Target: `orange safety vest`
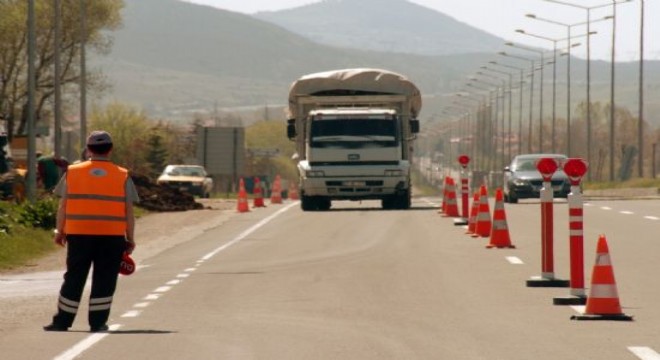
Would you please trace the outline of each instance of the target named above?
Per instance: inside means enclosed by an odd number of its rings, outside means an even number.
[[[69,166],[66,175],[67,188],[65,214],[65,234],[94,235],[125,235],[127,230],[126,197],[125,185],[128,178],[128,171],[108,161],[101,161],[93,160]]]

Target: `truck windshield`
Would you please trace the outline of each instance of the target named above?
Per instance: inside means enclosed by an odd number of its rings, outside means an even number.
[[[349,119],[316,119],[312,121],[310,146],[314,148],[320,148],[329,147],[338,148],[392,147],[398,146],[397,126],[395,119],[371,119],[351,118]]]

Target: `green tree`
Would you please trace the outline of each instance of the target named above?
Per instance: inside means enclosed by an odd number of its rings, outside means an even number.
[[[124,166],[133,171],[142,174],[148,174],[152,171],[147,160],[148,148],[148,144],[153,126],[153,122],[141,111],[126,105],[118,103],[113,103],[102,109],[94,108],[90,115],[90,125],[89,130],[103,130],[107,131],[112,135],[114,146],[112,157],[117,164]]]
[[[149,176],[153,178],[157,178],[167,164],[168,160],[168,150],[165,144],[160,126],[153,127],[153,133],[149,136],[147,153],[146,158],[150,168]]]
[[[25,133],[27,117],[27,44],[26,40],[27,8],[25,0],[0,0],[0,120],[6,121],[6,126],[10,139],[15,133],[20,134]],[[36,70],[36,100],[37,122],[44,122],[46,105],[50,103],[54,92],[54,2],[50,0],[36,0],[36,23],[37,57],[35,66]],[[64,94],[78,90],[76,85],[80,80],[80,71],[79,62],[81,37],[80,33],[81,13],[79,0],[61,0],[62,18],[61,16],[62,32],[60,49],[62,69],[61,80]],[[123,0],[96,0],[87,2],[86,15],[87,32],[85,40],[89,50],[102,55],[109,51],[111,43],[110,31],[118,28],[121,24],[120,12],[124,5]],[[89,71],[87,75],[87,83],[90,90],[101,91],[104,86],[100,74]]]

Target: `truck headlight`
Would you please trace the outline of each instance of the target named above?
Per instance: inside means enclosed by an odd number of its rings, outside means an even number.
[[[398,177],[403,176],[403,171],[401,170],[385,170],[385,176],[390,177]]]
[[[318,170],[310,170],[306,171],[306,177],[310,178],[321,177],[325,177],[324,171]]]

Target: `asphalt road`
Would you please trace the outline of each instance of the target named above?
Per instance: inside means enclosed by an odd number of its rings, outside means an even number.
[[[24,322],[11,324],[0,336],[1,359],[245,359],[553,359],[660,359],[660,286],[658,282],[660,211],[657,200],[631,201],[594,201],[585,205],[585,272],[588,288],[599,233],[607,236],[623,312],[634,317],[632,322],[569,320],[580,308],[553,305],[553,298],[568,295],[568,288],[527,288],[526,280],[541,273],[540,208],[538,201],[525,201],[505,208],[514,249],[485,249],[488,239],[468,237],[463,229],[437,213],[439,199],[417,198],[409,211],[381,211],[378,202],[337,202],[329,212],[302,212],[297,203],[287,203],[238,215],[140,262],[137,274],[122,278],[113,308],[110,334],[88,334],[84,309],[69,333],[44,333],[40,328],[52,313],[56,296],[0,297],[3,310],[29,314]],[[567,204],[559,199],[555,206],[555,273],[558,278],[569,279],[568,214]]]

